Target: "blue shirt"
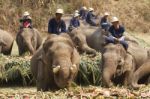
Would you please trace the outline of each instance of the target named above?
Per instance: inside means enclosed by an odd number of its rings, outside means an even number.
[[[125,30],[123,26],[121,26],[120,24],[119,29],[115,29],[113,25],[109,28],[109,31],[111,34],[113,36],[117,38],[118,38],[122,37]]]
[[[66,25],[64,21],[62,20],[61,19],[58,23],[55,18],[53,18],[49,20],[48,27],[48,33],[59,34],[63,32],[66,32]]]
[[[93,16],[94,18],[95,16],[92,12],[88,12],[86,19],[86,22],[89,23],[93,22],[92,18],[93,20]]]
[[[77,27],[81,26],[80,25],[80,23],[78,19],[73,17],[70,21],[70,26]]]
[[[87,11],[83,9],[82,8],[79,12],[80,16],[82,19],[86,19],[87,13]]]
[[[107,18],[103,17],[101,19],[101,23],[100,21],[101,25],[103,23],[108,23]]]

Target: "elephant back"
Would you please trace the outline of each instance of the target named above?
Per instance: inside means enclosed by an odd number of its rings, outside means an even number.
[[[12,47],[14,38],[13,40],[13,38],[11,34],[5,31],[0,29],[0,43],[5,45],[4,47],[3,45],[2,53],[6,54],[10,54]]]
[[[133,42],[128,42],[129,45],[128,52],[129,53],[134,57],[137,67],[137,68],[141,65],[148,59],[148,55],[147,50],[143,48],[137,44]]]

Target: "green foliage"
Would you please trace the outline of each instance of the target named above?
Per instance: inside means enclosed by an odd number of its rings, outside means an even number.
[[[31,74],[30,67],[30,60],[22,57],[16,57],[0,55],[0,66],[1,70],[0,75],[0,82],[6,83],[6,84],[10,82],[21,81],[19,82],[23,85],[27,85],[34,82],[32,78],[33,78]],[[101,58],[99,52],[96,57],[92,58],[88,58],[90,57],[86,55],[82,55],[81,60],[79,72],[78,71],[77,83],[83,85],[100,85],[101,83],[101,70],[99,68],[100,66],[100,62]]]
[[[12,81],[16,82],[14,81],[18,82],[16,81],[20,82],[21,85],[27,85],[27,83],[32,83],[29,81],[32,81],[32,78],[30,68],[30,61],[24,58],[18,57],[5,56],[1,55],[0,58],[3,61],[0,61],[1,66],[0,79],[0,80],[3,84],[3,82],[8,83],[11,81],[14,82]]]
[[[77,83],[81,84],[82,85],[101,85],[101,70],[100,66],[102,65],[100,65],[101,61],[101,56],[99,52],[96,57],[92,58],[90,58],[86,55],[83,55],[81,58],[80,66],[77,78]]]

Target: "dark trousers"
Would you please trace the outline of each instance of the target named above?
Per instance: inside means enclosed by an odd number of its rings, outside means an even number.
[[[115,44],[116,43],[114,38],[112,37],[114,36],[107,36],[105,37],[106,43],[114,43]],[[128,48],[128,43],[123,39],[124,40],[119,40],[120,44],[122,44],[126,51]]]

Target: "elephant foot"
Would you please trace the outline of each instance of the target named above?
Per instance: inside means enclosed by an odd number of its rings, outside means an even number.
[[[136,84],[132,85],[135,90],[139,89],[145,86],[144,84]]]

